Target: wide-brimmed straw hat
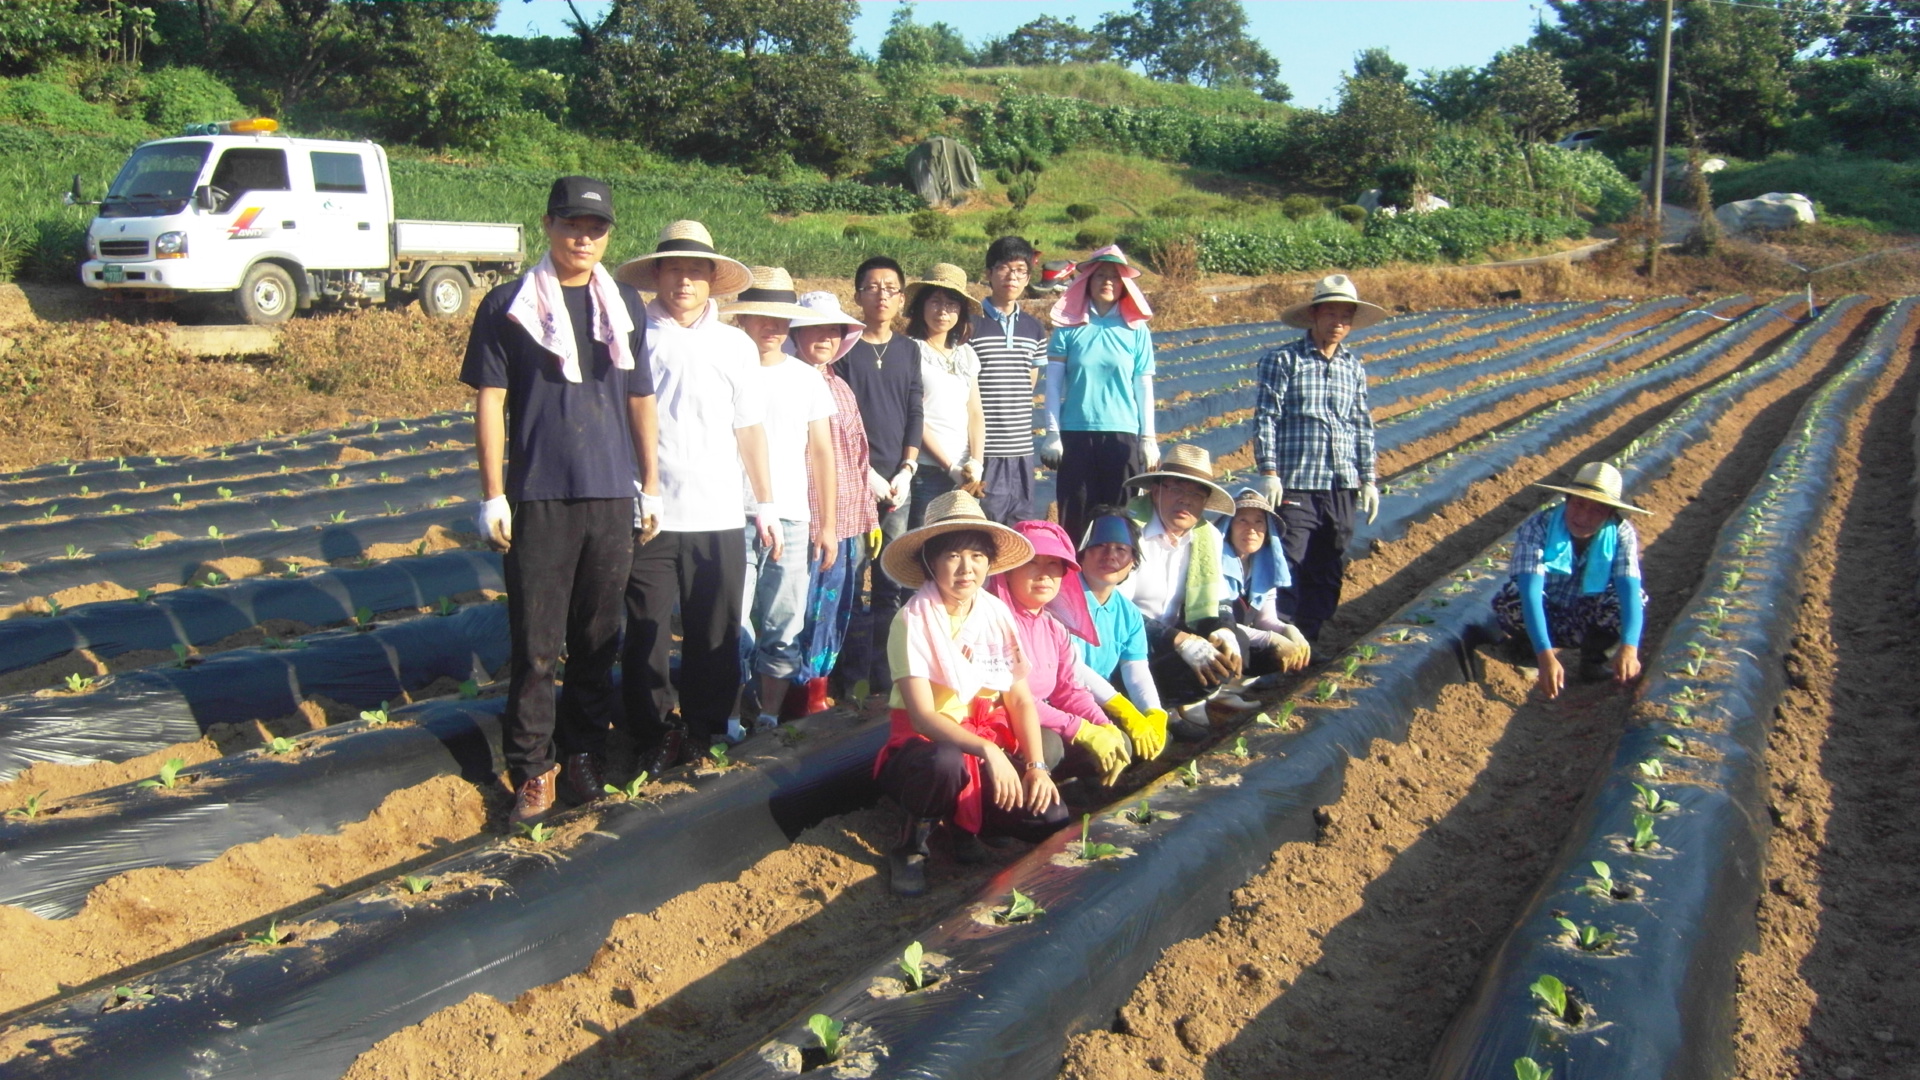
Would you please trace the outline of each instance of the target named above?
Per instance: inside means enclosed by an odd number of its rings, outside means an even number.
[[[671,223],[661,230],[655,251],[625,261],[615,272],[616,279],[641,290],[657,292],[657,261],[672,257],[702,258],[710,261],[714,267],[710,293],[713,297],[738,294],[752,285],[752,274],[743,263],[720,254],[714,248],[712,238],[705,226],[697,221],[683,220]]]
[[[1357,305],[1351,328],[1358,330],[1373,325],[1388,315],[1384,308],[1359,299],[1354,285],[1346,275],[1335,274],[1325,277],[1317,284],[1314,295],[1310,300],[1290,306],[1281,313],[1281,321],[1299,328],[1309,328],[1312,324],[1312,308],[1321,303],[1332,302],[1351,303]]]
[[[1129,478],[1125,482],[1126,488],[1148,487],[1166,479],[1182,480],[1198,483],[1210,490],[1205,508],[1207,512],[1232,515],[1235,511],[1235,499],[1214,480],[1210,454],[1203,448],[1190,444],[1177,444],[1166,452],[1155,469]]]
[[[938,495],[928,503],[923,525],[886,544],[881,557],[882,567],[888,576],[903,586],[915,589],[927,581],[927,572],[920,556],[922,548],[930,540],[943,534],[964,531],[979,531],[991,536],[996,550],[988,569],[988,575],[1000,573],[1026,563],[1034,552],[1029,541],[1013,529],[987,518],[976,499],[960,489]]]
[[[1533,486],[1580,497],[1631,513],[1648,514],[1652,512],[1623,501],[1623,478],[1615,467],[1603,461],[1583,464],[1569,485],[1537,484]]]
[[[844,330],[835,355],[836,361],[846,355],[860,338],[865,325],[862,321],[844,312],[837,297],[829,291],[812,291],[800,297],[797,306],[799,312],[790,322],[790,330],[806,326],[841,326]]]
[[[936,263],[928,270],[923,278],[909,283],[904,288],[904,305],[907,310],[911,310],[921,292],[929,288],[940,288],[954,293],[964,301],[964,318],[978,317],[983,312],[979,302],[971,296],[965,271],[959,266],[949,263]]]
[[[754,266],[749,268],[751,284],[737,295],[734,301],[721,307],[720,316],[754,315],[793,321],[807,313],[797,302],[799,298],[789,273],[785,268]]]
[[[1249,508],[1256,509],[1269,514],[1275,513],[1273,506],[1260,492],[1252,488],[1244,488],[1239,491],[1234,500],[1235,511]]]

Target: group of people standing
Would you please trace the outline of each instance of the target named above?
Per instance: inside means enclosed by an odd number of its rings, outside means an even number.
[[[1170,740],[1204,740],[1217,719],[1253,704],[1233,691],[1257,676],[1301,669],[1337,604],[1355,514],[1379,511],[1365,373],[1343,340],[1385,314],[1336,274],[1282,317],[1308,333],[1258,361],[1254,480],[1230,492],[1202,447],[1156,445],[1150,304],[1117,246],[1094,251],[1051,291],[1050,328],[1023,308],[1039,255],[1019,236],[992,241],[984,261],[987,297],[976,300],[961,267],[938,263],[917,279],[884,255],[865,260],[854,275],[855,315],[830,292],[799,293],[786,269],[748,266],[719,252],[699,222],[669,224],[652,250],[610,271],[601,264],[615,219],[612,189],[591,177],[555,181],[542,222],[549,251],[524,277],[494,288],[477,308],[461,379],[475,389],[482,533],[505,557],[512,649],[504,739],[518,822],[600,795],[607,734],[619,726],[638,742],[649,774],[842,698],[886,694],[892,727],[874,774],[906,814],[889,859],[895,891],[923,892],[930,839],[943,822],[960,859],[982,859],[981,832],[1036,837],[1066,820],[1060,784],[1112,785],[1133,761],[1156,758]],[[1516,590],[1503,608],[1536,643],[1604,620],[1638,645],[1637,546],[1632,533],[1582,511],[1555,520],[1526,570],[1549,584]],[[1592,551],[1633,572],[1634,603],[1602,609],[1582,562]],[[1034,498],[1041,464],[1056,470],[1057,521]],[[1046,402],[1036,447],[1035,392]]]

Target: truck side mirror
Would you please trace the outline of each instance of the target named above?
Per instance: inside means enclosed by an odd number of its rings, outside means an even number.
[[[69,206],[79,204],[84,201],[81,183],[81,178],[79,174],[74,174],[70,190],[63,199],[64,204]]]
[[[193,197],[194,205],[200,210],[210,212],[215,209],[214,200],[210,186],[202,185],[194,188]]]

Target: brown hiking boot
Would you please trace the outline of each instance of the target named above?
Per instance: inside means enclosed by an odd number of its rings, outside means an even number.
[[[556,795],[556,783],[559,773],[559,769],[551,767],[544,772],[523,781],[517,791],[515,804],[507,821],[511,825],[534,821],[546,815],[554,806]]]
[[[560,773],[559,796],[575,806],[589,802],[602,795],[604,780],[598,763],[590,753],[569,754],[563,761]]]

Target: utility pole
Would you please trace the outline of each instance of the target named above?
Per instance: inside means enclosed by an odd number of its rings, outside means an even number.
[[[1663,234],[1663,213],[1665,161],[1670,77],[1673,0],[1664,0],[1657,92],[1652,172],[1652,235],[1649,242],[1647,267],[1649,282],[1657,281],[1660,251]]]

